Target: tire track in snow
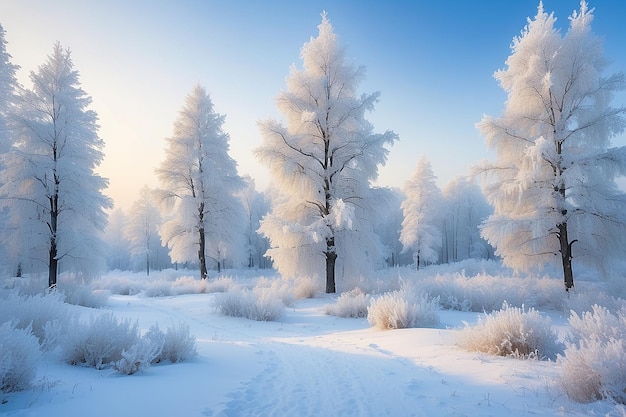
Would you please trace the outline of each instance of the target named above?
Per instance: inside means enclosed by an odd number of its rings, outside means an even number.
[[[398,409],[404,407],[404,416],[426,416],[420,411],[419,404],[424,398],[416,394],[415,386],[420,383],[413,379],[399,382],[397,374],[406,374],[406,369],[396,369],[410,365],[369,355],[352,354],[328,349],[277,342],[268,342],[257,355],[267,364],[262,372],[243,384],[240,390],[230,394],[231,399],[215,416],[220,417],[251,416],[287,416],[296,417],[319,416],[387,416],[396,415]]]

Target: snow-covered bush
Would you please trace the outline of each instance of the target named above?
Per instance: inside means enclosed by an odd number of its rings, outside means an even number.
[[[20,295],[14,290],[2,294],[0,301],[0,317],[12,319],[15,327],[21,329],[30,328],[39,341],[40,344],[51,348],[55,345],[45,338],[54,336],[50,331],[46,332],[46,327],[50,328],[50,323],[54,323],[54,327],[59,328],[70,322],[74,316],[73,312],[68,305],[64,303],[64,295],[56,291],[48,294],[40,294],[28,296]]]
[[[145,297],[166,297],[174,295],[172,289],[172,283],[167,281],[151,281],[146,283],[143,290],[142,295]]]
[[[123,358],[122,352],[129,349],[140,341],[140,337],[137,323],[131,324],[129,319],[119,320],[111,313],[107,313],[91,317],[88,325],[77,320],[74,321],[61,344],[64,358],[70,364],[81,364],[99,369],[115,363]]]
[[[451,272],[433,275],[424,275],[420,274],[414,278],[405,280],[419,289],[430,294],[439,297],[442,308],[477,312],[498,310],[506,300],[511,305],[519,306],[524,305],[532,307],[543,307],[560,308],[563,298],[563,285],[560,281],[546,277],[505,277],[501,275],[488,275],[484,274],[468,275],[462,272]]]
[[[319,285],[316,280],[310,277],[299,277],[294,283],[293,294],[296,299],[301,299],[314,298],[321,289]]]
[[[219,313],[226,316],[237,317],[243,317],[258,321],[273,321],[278,319],[282,316],[285,306],[279,297],[269,288],[258,287],[253,290],[245,289],[235,289],[229,292],[217,295],[215,299],[215,306]]]
[[[574,312],[578,314],[582,314],[593,310],[595,305],[603,306],[610,311],[618,311],[622,308],[626,308],[626,300],[612,296],[613,292],[609,292],[595,287],[584,288],[582,284],[578,284],[575,290],[570,290],[569,294],[564,300],[563,311],[570,312]]]
[[[626,404],[626,308],[622,309],[614,315],[606,308],[594,305],[591,311],[582,313],[582,315],[572,312],[569,319],[572,329],[571,337],[566,346],[564,356],[559,356],[559,361],[562,367],[560,382],[570,399],[580,402],[589,402],[604,398],[611,399]]]
[[[292,305],[295,298],[294,287],[296,281],[292,279],[280,278],[279,279],[262,277],[257,280],[257,281],[253,291],[259,294],[264,293],[271,293],[273,297],[281,300],[284,305]]]
[[[127,375],[131,375],[149,367],[162,350],[162,347],[156,344],[152,343],[152,341],[146,338],[142,338],[133,345],[121,352],[122,358],[112,364],[114,369],[118,372]]]
[[[408,289],[402,289],[393,292],[389,292],[372,299],[368,308],[367,318],[371,325],[380,329],[396,329],[436,325],[439,321],[438,311],[439,305],[439,298],[429,299],[429,295],[423,292],[419,293]]]
[[[350,318],[364,318],[368,316],[368,307],[370,300],[370,296],[362,292],[358,287],[352,290],[342,293],[338,298],[335,303],[326,305],[324,309],[325,314],[339,317]]]
[[[36,374],[37,365],[41,355],[38,339],[32,333],[30,327],[22,328],[16,328],[14,322],[6,322],[0,325],[0,391],[5,392],[10,392],[22,390],[28,388]]]
[[[124,295],[135,295],[141,292],[143,288],[144,282],[134,279],[127,275],[113,276],[106,275],[108,276],[98,279],[91,284],[95,289],[106,290],[113,294]],[[145,281],[145,275],[143,277]]]
[[[168,360],[172,363],[181,362],[192,358],[197,355],[196,346],[196,338],[190,334],[189,326],[182,322],[175,326],[168,327],[165,332],[161,330],[157,324],[153,325],[144,336],[144,339],[148,340],[154,345],[160,347],[159,351],[152,360],[153,363],[159,363]]]
[[[172,284],[172,292],[177,295],[188,294],[195,294],[208,293],[225,292],[229,291],[234,285],[234,280],[230,277],[220,276],[214,279],[211,278],[202,280],[191,276],[184,276],[176,279]]]
[[[64,286],[61,290],[65,297],[65,302],[70,304],[93,308],[100,308],[106,306],[110,293],[106,290],[94,289],[88,284],[83,285],[79,285],[67,287]]]
[[[460,346],[470,351],[477,351],[495,355],[522,358],[533,358],[542,359],[555,357],[562,350],[562,346],[558,343],[556,334],[552,331],[550,319],[546,317],[542,317],[539,312],[532,308],[527,310],[523,307],[513,307],[504,302],[501,309],[481,317],[476,325],[465,327],[460,335],[459,342]]]
[[[157,324],[152,325],[144,336],[131,346],[123,350],[121,354],[122,358],[113,363],[113,367],[119,372],[125,374],[130,375],[147,368],[153,363],[160,363],[167,360],[173,363],[181,362],[197,356],[195,336],[190,335],[190,330],[188,325],[182,322],[177,325],[169,327],[165,332],[161,330]]]

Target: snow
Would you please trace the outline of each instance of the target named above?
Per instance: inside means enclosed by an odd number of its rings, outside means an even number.
[[[625,408],[603,401],[587,404],[574,403],[567,399],[556,381],[559,369],[555,362],[502,358],[462,350],[456,343],[458,333],[465,323],[477,323],[478,313],[442,310],[438,327],[380,331],[371,327],[365,318],[340,318],[324,314],[324,306],[335,301],[336,295],[319,295],[315,298],[294,301],[278,322],[261,322],[218,315],[211,303],[216,294],[192,294],[155,298],[138,295],[111,295],[105,308],[121,318],[136,320],[144,331],[156,322],[163,328],[181,322],[187,323],[197,340],[198,357],[188,362],[155,365],[135,375],[123,376],[110,369],[98,370],[64,364],[50,357],[40,366],[36,387],[23,392],[3,394],[0,415],[15,416],[212,416],[217,417],[250,416],[541,416],[625,415]],[[549,311],[550,318],[557,329],[564,331],[568,319],[560,312]],[[86,317],[94,313],[92,309],[77,306]]]

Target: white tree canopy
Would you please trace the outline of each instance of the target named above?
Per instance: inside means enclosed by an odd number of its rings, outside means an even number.
[[[103,267],[101,234],[107,223],[106,209],[112,206],[110,199],[102,194],[108,182],[94,172],[103,159],[103,140],[98,137],[97,114],[88,108],[92,100],[80,87],[78,72],[74,69],[69,50],[65,50],[56,42],[51,54],[37,72],[31,72],[32,89],[24,90],[15,117],[15,130],[16,140],[11,151],[2,156],[3,169],[0,193],[8,206],[11,225],[14,235],[14,248],[21,262],[48,265],[50,285],[56,285],[57,262],[62,261],[65,269],[85,274],[95,273]]]
[[[380,262],[383,256],[383,249],[377,236],[373,232],[372,223],[381,201],[369,182],[378,177],[378,165],[385,163],[388,151],[386,147],[398,138],[391,130],[381,134],[373,134],[373,127],[365,118],[366,112],[372,111],[379,93],[358,95],[357,89],[364,76],[364,67],[355,68],[346,62],[344,49],[340,45],[327,16],[323,13],[318,36],[305,43],[301,51],[302,69],[292,67],[286,82],[288,88],[277,97],[277,108],[286,120],[286,126],[276,120],[267,120],[259,123],[264,142],[256,151],[257,158],[268,166],[274,182],[272,210],[261,223],[260,231],[271,240],[271,248],[267,253],[284,276],[327,276],[326,292],[335,292],[335,263],[340,276],[365,274]]]
[[[404,216],[400,238],[403,248],[403,252],[412,251],[416,260],[416,266],[419,270],[420,264],[428,262],[433,263],[437,261],[442,243],[442,232],[440,226],[440,213],[442,206],[442,199],[441,192],[436,184],[436,177],[433,172],[430,162],[422,155],[417,163],[414,175],[406,183],[403,189],[406,198],[401,205]]]
[[[173,262],[199,262],[202,278],[206,277],[207,259],[212,260],[218,268],[227,259],[237,267],[245,258],[243,227],[245,220],[241,203],[235,194],[245,186],[237,171],[236,163],[229,155],[229,136],[222,129],[225,117],[215,112],[210,97],[202,86],[197,85],[188,96],[174,124],[173,136],[167,139],[166,157],[156,172],[162,184],[159,194],[164,210],[164,222],[160,231],[161,238],[170,249],[170,255]]]
[[[482,234],[494,247],[507,265],[517,269],[525,270],[550,262],[562,262],[567,290],[573,286],[571,264],[572,256],[581,261],[600,263],[623,250],[625,202],[615,183],[616,175],[624,173],[626,149],[610,149],[610,139],[624,130],[623,108],[612,108],[610,103],[615,91],[624,88],[624,74],[603,77],[607,62],[603,54],[601,39],[590,31],[593,15],[583,0],[580,9],[571,15],[569,29],[563,37],[554,27],[555,17],[545,12],[540,3],[537,15],[513,41],[511,54],[506,62],[506,68],[494,74],[508,95],[503,115],[497,118],[487,116],[477,125],[496,155],[495,161],[484,165],[482,169],[486,174],[485,193],[495,212],[483,225]]]

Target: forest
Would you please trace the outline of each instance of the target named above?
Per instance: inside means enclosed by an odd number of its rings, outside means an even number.
[[[583,404],[601,400],[625,414],[626,269],[623,263],[626,228],[626,193],[616,182],[626,174],[626,147],[613,147],[611,140],[626,129],[626,107],[614,107],[613,96],[626,87],[623,73],[607,74],[601,38],[590,29],[594,12],[583,0],[564,33],[555,29],[556,17],[541,6],[513,42],[505,66],[493,75],[507,96],[500,115],[485,115],[476,126],[494,157],[441,187],[426,154],[415,162],[414,174],[398,189],[372,185],[399,137],[391,128],[380,132],[367,118],[379,101],[379,93],[360,92],[366,69],[349,61],[326,12],[322,13],[317,36],[304,43],[300,52],[301,66],[292,67],[275,102],[281,118],[258,121],[262,144],[253,153],[268,168],[273,182],[266,191],[258,191],[252,177],[240,175],[229,150],[230,137],[205,85],[195,85],[184,100],[166,143],[165,156],[155,172],[160,187],[143,187],[129,210],[116,209],[106,194],[108,180],[96,173],[104,158],[104,140],[98,136],[98,115],[90,109],[91,97],[83,89],[69,49],[57,42],[43,64],[30,73],[31,86],[20,86],[0,25],[0,268],[3,286],[0,293],[5,320],[0,328],[4,368],[0,367],[0,389],[6,393],[27,390],[38,369],[29,363],[52,351],[64,363],[133,374],[160,363],[189,361],[210,351],[198,341],[209,339],[196,309],[179,313],[184,299],[173,301],[167,297],[211,295],[213,314],[262,322],[311,318],[302,303],[308,299],[327,316],[364,320],[374,329],[434,328],[459,325],[445,311],[475,313],[454,345],[471,352],[556,363],[563,369],[560,384],[568,399]],[[134,304],[137,323],[106,313],[81,321],[61,304],[122,310]],[[147,325],[146,317],[164,309],[187,320],[164,329]],[[558,311],[559,335],[536,309]],[[256,353],[294,358],[294,353],[273,345],[275,350]],[[246,336],[246,343],[262,345],[263,336]],[[187,299],[198,310],[201,299]],[[376,350],[374,341],[360,348]],[[107,338],[117,341],[104,350]],[[28,370],[23,377],[14,368]]]

